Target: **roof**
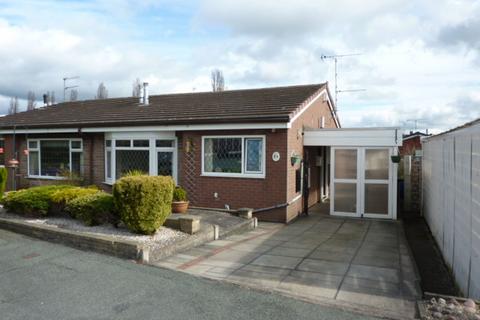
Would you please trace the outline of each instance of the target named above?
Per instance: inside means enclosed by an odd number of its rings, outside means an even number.
[[[428,140],[438,138],[436,137],[441,137],[450,133],[464,129],[472,127],[478,125],[480,125],[480,118],[478,118],[474,120],[466,123],[457,127],[451,129],[432,136],[428,137]]]
[[[429,134],[417,131],[418,132],[410,132],[409,134],[405,134],[404,133],[403,138],[404,142],[406,140],[412,139],[418,137],[422,138],[424,137],[428,137],[432,135],[430,134]]]
[[[253,89],[225,91],[153,95],[149,96],[149,105],[143,105],[139,103],[139,99],[134,97],[67,102],[10,115],[0,118],[0,129],[23,128],[49,128],[118,126],[147,125],[207,124],[224,123],[275,122],[289,122],[299,108],[308,100],[326,88],[327,83],[319,84]]]

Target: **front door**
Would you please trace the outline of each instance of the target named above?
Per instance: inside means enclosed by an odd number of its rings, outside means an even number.
[[[344,147],[336,147],[331,150],[332,178],[331,207],[330,212],[334,215],[358,217],[385,218],[391,218],[393,214],[392,205],[392,188],[393,166],[390,162],[391,148]]]

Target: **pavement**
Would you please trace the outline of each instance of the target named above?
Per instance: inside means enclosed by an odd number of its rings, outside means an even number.
[[[374,317],[364,316],[341,309],[309,303],[275,294],[254,290],[231,284],[194,276],[185,273],[144,265],[140,265],[133,262],[38,240],[0,229],[0,316],[2,320],[32,319],[36,320],[51,319],[178,319],[292,319],[374,319]]]
[[[257,229],[241,235],[235,235],[223,240],[215,241],[181,253],[155,264],[155,265],[185,272],[199,276],[239,284],[244,286],[276,292],[308,301],[345,308],[366,314],[380,315],[392,318],[413,318],[416,313],[415,300],[422,295],[418,284],[419,278],[404,234],[402,222],[396,221],[338,218],[326,215],[323,205],[314,208],[310,217],[302,217],[290,225],[267,223],[260,223]]]

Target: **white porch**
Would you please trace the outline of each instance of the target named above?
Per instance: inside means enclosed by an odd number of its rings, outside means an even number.
[[[326,129],[304,130],[304,147],[329,147],[330,181],[329,193],[330,201],[330,214],[340,216],[392,219],[397,219],[397,174],[398,164],[393,161],[392,156],[398,156],[398,148],[402,143],[400,128],[339,128],[335,129]]]

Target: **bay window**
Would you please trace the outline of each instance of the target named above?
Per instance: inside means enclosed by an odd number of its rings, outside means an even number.
[[[67,173],[73,173],[79,175],[83,174],[83,148],[81,139],[31,139],[27,141],[28,153],[28,175],[32,177],[59,178],[63,177]]]
[[[208,176],[250,177],[257,178],[261,178],[265,177],[265,137],[263,136],[207,136],[202,138],[203,161],[202,174]]]

